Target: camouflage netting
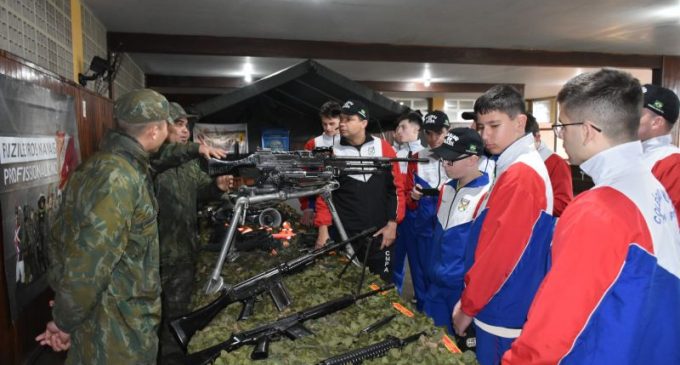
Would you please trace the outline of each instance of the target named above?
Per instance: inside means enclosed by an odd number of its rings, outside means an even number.
[[[474,353],[454,354],[445,347],[442,340],[445,331],[434,326],[431,320],[403,301],[394,290],[367,298],[350,307],[319,319],[306,322],[305,326],[315,334],[293,341],[283,338],[270,344],[269,359],[256,361],[250,359],[252,347],[247,345],[231,353],[223,352],[214,364],[228,364],[232,365],[258,363],[263,365],[276,364],[315,364],[327,358],[385,340],[388,335],[404,338],[422,331],[427,331],[429,336],[424,336],[400,350],[393,349],[384,357],[364,362],[367,364],[476,364]],[[204,329],[196,333],[189,345],[189,353],[199,351],[228,339],[232,333],[250,329],[307,308],[355,292],[362,271],[352,264],[341,280],[337,278],[346,259],[339,256],[327,256],[305,271],[283,279],[292,299],[292,305],[281,313],[276,310],[271,299],[266,294],[256,303],[253,315],[245,321],[236,321],[242,305],[235,303],[224,310]],[[222,273],[226,283],[234,284],[285,261],[300,255],[299,248],[303,246],[293,240],[292,245],[275,256],[260,252],[243,253],[235,263],[226,263]],[[201,289],[215,263],[217,253],[206,253],[200,256],[197,280],[198,293],[194,297],[193,308],[198,308],[210,302],[212,298],[204,295]],[[373,333],[356,337],[360,330],[391,314],[397,314],[395,319]],[[371,291],[370,284],[383,285],[378,277],[368,273],[361,292]],[[399,303],[416,314],[411,318],[396,310],[391,303]]]

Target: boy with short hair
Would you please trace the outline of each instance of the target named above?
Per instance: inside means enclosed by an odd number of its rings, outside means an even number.
[[[518,337],[535,293],[546,272],[554,219],[552,215],[553,205],[552,189],[545,165],[533,144],[533,136],[525,133],[525,104],[521,94],[511,86],[499,85],[490,89],[475,101],[474,110],[477,115],[477,124],[488,151],[494,155],[498,155],[494,183],[473,225],[466,260],[469,267],[465,277],[465,288],[453,313],[453,322],[456,332],[462,337],[474,318],[477,340],[477,358],[482,365],[498,364],[502,355],[510,346],[514,338]]]

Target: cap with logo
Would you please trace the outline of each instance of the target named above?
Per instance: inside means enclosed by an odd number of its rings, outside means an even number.
[[[449,127],[450,125],[449,118],[444,112],[436,110],[429,113],[424,117],[423,122],[423,129],[429,130],[440,131],[444,127]]]
[[[141,124],[159,121],[166,121],[174,123],[170,116],[170,107],[169,103],[165,97],[156,91],[149,89],[138,89],[129,92],[123,95],[116,100],[114,104],[114,117],[119,120],[132,124]]]
[[[191,119],[196,118],[199,116],[192,114],[188,114],[182,107],[179,103],[175,102],[171,102],[170,105],[170,117],[174,120],[172,121],[177,121],[178,119],[182,118]]]
[[[367,109],[365,105],[361,101],[355,100],[348,100],[343,104],[341,109],[341,113],[347,115],[358,115],[361,119],[366,120],[370,117]]]
[[[477,120],[476,113],[472,111],[465,111],[467,112],[462,112],[461,115],[462,119],[467,120]]]
[[[444,143],[438,147],[433,149],[432,153],[439,158],[450,161],[455,161],[468,156],[473,155],[482,156],[484,147],[480,136],[475,130],[468,128],[455,128],[450,130],[444,140]]]
[[[658,86],[649,84],[645,84],[642,88],[644,99],[643,107],[648,109],[665,118],[669,123],[674,124],[678,118],[680,110],[680,102],[677,95],[672,90]]]

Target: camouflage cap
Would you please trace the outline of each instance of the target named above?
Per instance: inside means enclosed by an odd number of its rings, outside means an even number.
[[[182,107],[179,103],[175,102],[171,102],[170,105],[170,117],[175,121],[181,118],[185,118],[189,119],[196,118],[199,116],[192,114],[188,114]]]
[[[137,89],[123,95],[116,100],[114,106],[114,116],[118,119],[133,124],[140,124],[165,120],[171,123],[175,122],[170,117],[170,107],[169,103],[165,97],[156,91],[149,89]]]

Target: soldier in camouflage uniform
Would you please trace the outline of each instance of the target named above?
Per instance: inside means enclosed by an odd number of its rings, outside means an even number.
[[[49,282],[56,294],[52,315],[55,321],[48,324],[47,331],[37,338],[43,344],[48,344],[58,351],[70,347],[66,364],[156,364],[157,334],[161,313],[157,212],[158,208],[150,176],[149,153],[157,151],[166,137],[169,118],[169,104],[163,96],[152,90],[142,89],[125,94],[115,102],[114,113],[119,129],[108,133],[100,150],[71,175],[64,191],[61,213],[56,219],[51,233]]]
[[[159,205],[160,271],[161,275],[163,318],[160,336],[160,344],[159,364],[181,364],[183,352],[167,327],[168,320],[188,312],[191,296],[194,291],[194,281],[196,258],[198,249],[197,204],[199,200],[217,199],[228,189],[229,177],[212,179],[200,167],[198,158],[169,169],[157,175],[155,184]],[[170,114],[175,124],[169,128],[168,142],[184,144],[188,142],[189,134],[187,126],[190,117],[178,103],[170,103]]]

